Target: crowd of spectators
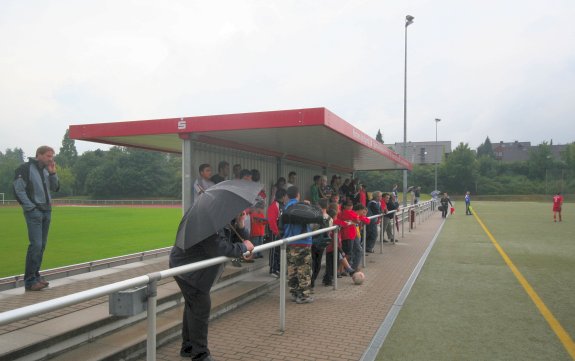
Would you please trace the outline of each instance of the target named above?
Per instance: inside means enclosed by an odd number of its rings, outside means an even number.
[[[396,184],[392,193],[383,193],[375,190],[369,194],[366,185],[356,178],[342,178],[339,174],[333,174],[329,182],[326,175],[314,175],[308,198],[304,200],[297,185],[297,173],[291,170],[286,177],[280,177],[270,187],[268,196],[265,187],[262,188],[254,206],[246,210],[246,227],[252,243],[257,246],[267,242],[311,231],[320,227],[339,226],[339,243],[336,251],[338,260],[337,273],[338,278],[349,276],[360,270],[364,246],[367,253],[372,253],[378,234],[378,225],[383,221],[384,242],[395,242],[393,228],[396,221],[394,210],[398,209]],[[299,304],[313,302],[313,291],[319,274],[324,252],[326,255],[326,265],[322,283],[326,286],[333,285],[333,243],[325,241],[332,239],[333,233],[324,236],[302,240],[288,244],[288,281],[293,300]],[[199,168],[199,176],[194,183],[194,192],[195,200],[206,189],[213,185],[228,179],[242,179],[256,182],[260,182],[260,172],[256,169],[243,169],[240,164],[233,165],[231,175],[229,162],[221,161],[218,165],[218,172],[212,175],[212,170],[210,164],[202,164]],[[304,227],[295,227],[281,223],[281,215],[284,210],[296,203],[303,203],[321,209],[324,219],[323,225],[315,224]],[[280,276],[279,247],[269,250],[269,274],[275,277]],[[254,262],[253,258],[263,258],[263,254],[257,253],[251,257],[244,259],[243,262]],[[371,219],[368,217],[385,213],[384,217]],[[364,225],[366,225],[365,245],[362,240]]]

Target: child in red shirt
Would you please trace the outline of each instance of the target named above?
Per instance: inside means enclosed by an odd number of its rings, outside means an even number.
[[[258,202],[254,207],[250,213],[250,220],[251,226],[250,237],[251,241],[255,247],[263,244],[263,239],[265,235],[265,227],[267,223],[264,213],[264,206],[263,202]],[[258,252],[254,256],[254,258],[263,258],[262,254]]]
[[[333,278],[333,251],[334,253],[333,243],[330,243],[326,248],[326,267],[323,279],[323,284],[326,286],[331,286]],[[353,274],[354,271],[349,264],[342,249],[342,245],[341,230],[338,239],[338,247],[337,251],[338,267],[338,274],[344,270],[349,274]],[[355,226],[350,222],[342,221],[338,216],[338,203],[331,203],[326,213],[333,219],[333,224],[342,227],[346,227]],[[333,234],[331,236],[333,239]]]
[[[360,221],[357,213],[353,211],[353,203],[350,199],[343,205],[343,209],[338,215],[338,219],[342,221],[347,223],[347,225],[342,227],[340,232],[340,236],[342,240],[342,249],[345,254],[348,255],[348,261],[351,254],[353,242],[357,236],[356,226]]]
[[[361,261],[363,256],[363,250],[361,242],[362,238],[362,234],[363,226],[368,224],[372,221],[366,217],[367,213],[367,209],[363,204],[357,203],[353,208],[354,212],[356,212],[358,218],[358,222],[356,227],[356,237],[352,244],[352,257],[351,266],[355,271],[359,270]]]

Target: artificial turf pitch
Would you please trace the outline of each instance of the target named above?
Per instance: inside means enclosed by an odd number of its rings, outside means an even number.
[[[550,204],[522,202],[474,202],[474,210],[491,234],[566,332],[568,340],[566,344],[561,341],[517,279],[475,217],[465,215],[461,211],[448,219],[401,311],[379,353],[378,360],[574,360],[573,339],[575,335],[575,228],[575,213],[571,204],[564,206],[564,222],[553,223]]]
[[[66,207],[53,207],[48,241],[42,265],[42,270],[63,266],[155,249],[173,245],[176,232],[182,213],[181,208],[141,208],[119,207]],[[28,242],[26,224],[20,207],[0,207],[0,277],[23,274]]]

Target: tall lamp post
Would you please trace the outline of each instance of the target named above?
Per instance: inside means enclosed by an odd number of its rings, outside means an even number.
[[[434,191],[437,191],[437,171],[438,167],[437,154],[438,146],[437,127],[438,123],[442,120],[438,118],[436,118],[435,121],[436,128],[435,147],[435,156],[434,154],[435,162],[435,186]]]
[[[407,142],[407,119],[406,115],[407,103],[407,29],[409,25],[413,23],[414,17],[407,14],[405,22],[405,45],[404,68],[404,127],[403,150],[403,157],[406,158]],[[405,207],[407,204],[407,169],[403,169],[403,206]]]

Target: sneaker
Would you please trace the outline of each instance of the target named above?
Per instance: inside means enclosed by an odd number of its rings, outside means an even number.
[[[29,287],[25,287],[25,290],[28,291],[39,291],[47,287],[46,285],[40,282],[36,282],[36,283]]]
[[[306,297],[301,297],[297,298],[296,303],[299,304],[311,303],[314,302],[314,298],[310,296]]]
[[[270,274],[271,276],[276,278],[280,278],[280,274],[279,271],[272,271]]]
[[[49,282],[44,279],[40,279],[38,282],[45,285],[46,287],[49,286]]]

